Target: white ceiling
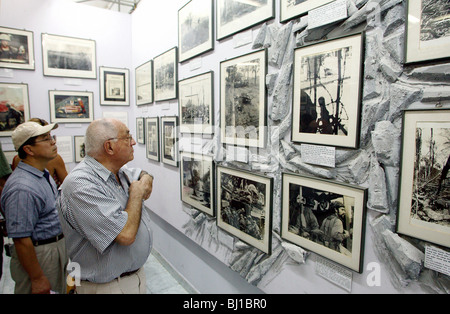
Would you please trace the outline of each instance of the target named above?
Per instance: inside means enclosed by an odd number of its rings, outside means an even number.
[[[128,13],[131,14],[137,6],[138,4],[141,0],[71,0],[77,3],[94,6],[97,7],[124,13]]]

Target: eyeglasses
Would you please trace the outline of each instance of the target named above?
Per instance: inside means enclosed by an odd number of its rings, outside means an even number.
[[[56,135],[50,136],[49,134],[45,139],[37,141],[34,142],[34,144],[41,142],[51,141],[53,140],[56,144],[57,139],[56,141]]]
[[[132,135],[130,135],[126,137],[122,137],[110,138],[106,140],[128,140],[130,146],[133,139]]]

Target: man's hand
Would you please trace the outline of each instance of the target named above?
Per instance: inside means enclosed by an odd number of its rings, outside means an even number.
[[[51,286],[49,280],[43,274],[41,277],[34,279],[31,280],[31,293],[34,294],[50,294]]]
[[[143,185],[144,184],[146,192],[143,197],[144,200],[147,200],[150,196],[152,192],[153,180],[154,179],[152,175],[146,174],[147,175],[143,175],[139,181],[142,181]]]

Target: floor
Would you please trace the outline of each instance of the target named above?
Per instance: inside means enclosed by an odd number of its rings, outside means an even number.
[[[198,292],[193,288],[171,267],[159,253],[153,250],[144,266],[146,272],[147,284],[147,294],[194,294]],[[3,255],[3,275],[0,281],[0,294],[14,294],[14,282],[11,278],[9,267],[10,258]]]

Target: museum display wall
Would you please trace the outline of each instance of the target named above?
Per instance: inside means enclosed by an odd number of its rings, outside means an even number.
[[[55,133],[65,140],[68,169],[72,169],[79,159],[77,145],[90,119],[113,115],[126,121],[137,142],[132,166],[140,167],[156,176],[152,197],[144,204],[151,210],[154,223],[155,248],[201,293],[448,293],[450,284],[445,260],[450,242],[448,201],[449,183],[443,174],[449,153],[448,138],[449,132],[448,26],[438,18],[440,1],[363,0],[311,1],[296,5],[290,1],[258,1],[257,9],[237,1],[178,0],[156,5],[143,0],[132,16],[90,8],[64,1],[3,0],[0,4],[1,27],[19,37],[19,30],[33,31],[35,69],[0,67],[0,84],[27,84],[29,96],[29,115],[59,122],[61,126]],[[78,46],[94,66],[80,66],[83,73],[71,73],[71,68],[44,63],[54,51],[70,59],[59,43]],[[435,36],[423,34],[406,16],[418,19],[417,7],[424,4],[423,20],[440,31]],[[61,98],[88,105],[87,110],[71,116],[67,103],[60,109]],[[5,133],[0,139],[5,150],[12,143]]]

